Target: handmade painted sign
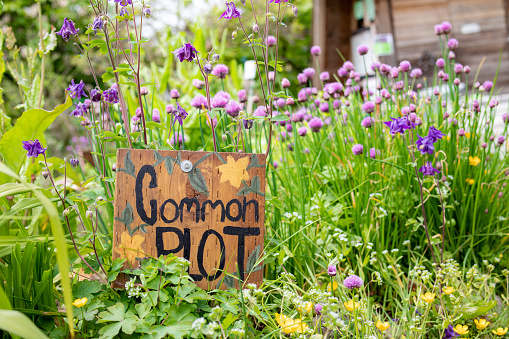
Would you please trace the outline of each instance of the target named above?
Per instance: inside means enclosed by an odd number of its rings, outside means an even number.
[[[253,154],[150,150],[118,149],[115,200],[115,220],[113,232],[113,258],[127,258],[124,268],[129,269],[138,267],[141,259],[147,257],[156,257],[173,253],[190,261],[189,273],[201,288],[211,289],[233,285],[234,279],[223,273],[228,272],[237,276],[237,268],[242,281],[260,283],[263,279],[261,264],[257,262],[263,250],[264,239],[265,185],[265,155]]]

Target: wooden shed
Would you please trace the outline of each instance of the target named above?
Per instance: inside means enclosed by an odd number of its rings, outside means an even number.
[[[392,40],[393,51],[372,55],[375,59],[394,65],[403,60],[409,60],[413,66],[422,68],[425,74],[433,71],[435,59],[440,56],[440,43],[434,31],[434,25],[446,20],[452,24],[453,30],[450,36],[459,40],[459,47],[455,52],[457,62],[471,67],[474,76],[478,68],[483,63],[478,81],[491,80],[495,77],[501,55],[498,84],[504,87],[503,92],[509,92],[509,71],[508,16],[509,0],[314,0],[313,43],[322,46],[321,62],[329,72],[335,72],[343,62],[338,56],[337,49],[347,58],[351,59],[355,57],[356,44],[361,40],[376,50],[374,42],[389,36]]]

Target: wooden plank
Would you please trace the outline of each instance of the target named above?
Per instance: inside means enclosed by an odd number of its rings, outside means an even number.
[[[214,289],[223,278],[225,271],[236,275],[236,262],[245,281],[260,284],[263,278],[262,269],[250,274],[246,270],[249,256],[254,252],[263,253],[265,198],[265,156],[260,154],[219,153],[218,155],[208,152],[136,150],[119,149],[117,153],[118,170],[116,175],[115,220],[113,231],[113,258],[127,258],[125,269],[138,267],[140,259],[173,253],[190,261],[189,273],[201,288]],[[180,166],[185,161],[190,161],[192,170],[186,173]]]

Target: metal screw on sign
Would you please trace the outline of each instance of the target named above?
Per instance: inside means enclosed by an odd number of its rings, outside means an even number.
[[[193,166],[192,162],[188,160],[185,160],[181,162],[180,166],[182,171],[186,173],[190,172],[192,170]]]

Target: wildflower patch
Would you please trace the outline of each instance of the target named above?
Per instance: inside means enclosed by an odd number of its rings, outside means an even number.
[[[262,281],[262,267],[258,260],[263,251],[264,237],[265,189],[265,156],[258,154],[241,154],[205,152],[119,149],[117,153],[117,163],[114,230],[113,234],[114,258],[126,258],[125,269],[136,269],[143,258],[156,257],[173,253],[190,261],[189,273],[199,286],[206,289],[235,285],[236,277],[245,282],[258,283]]]

